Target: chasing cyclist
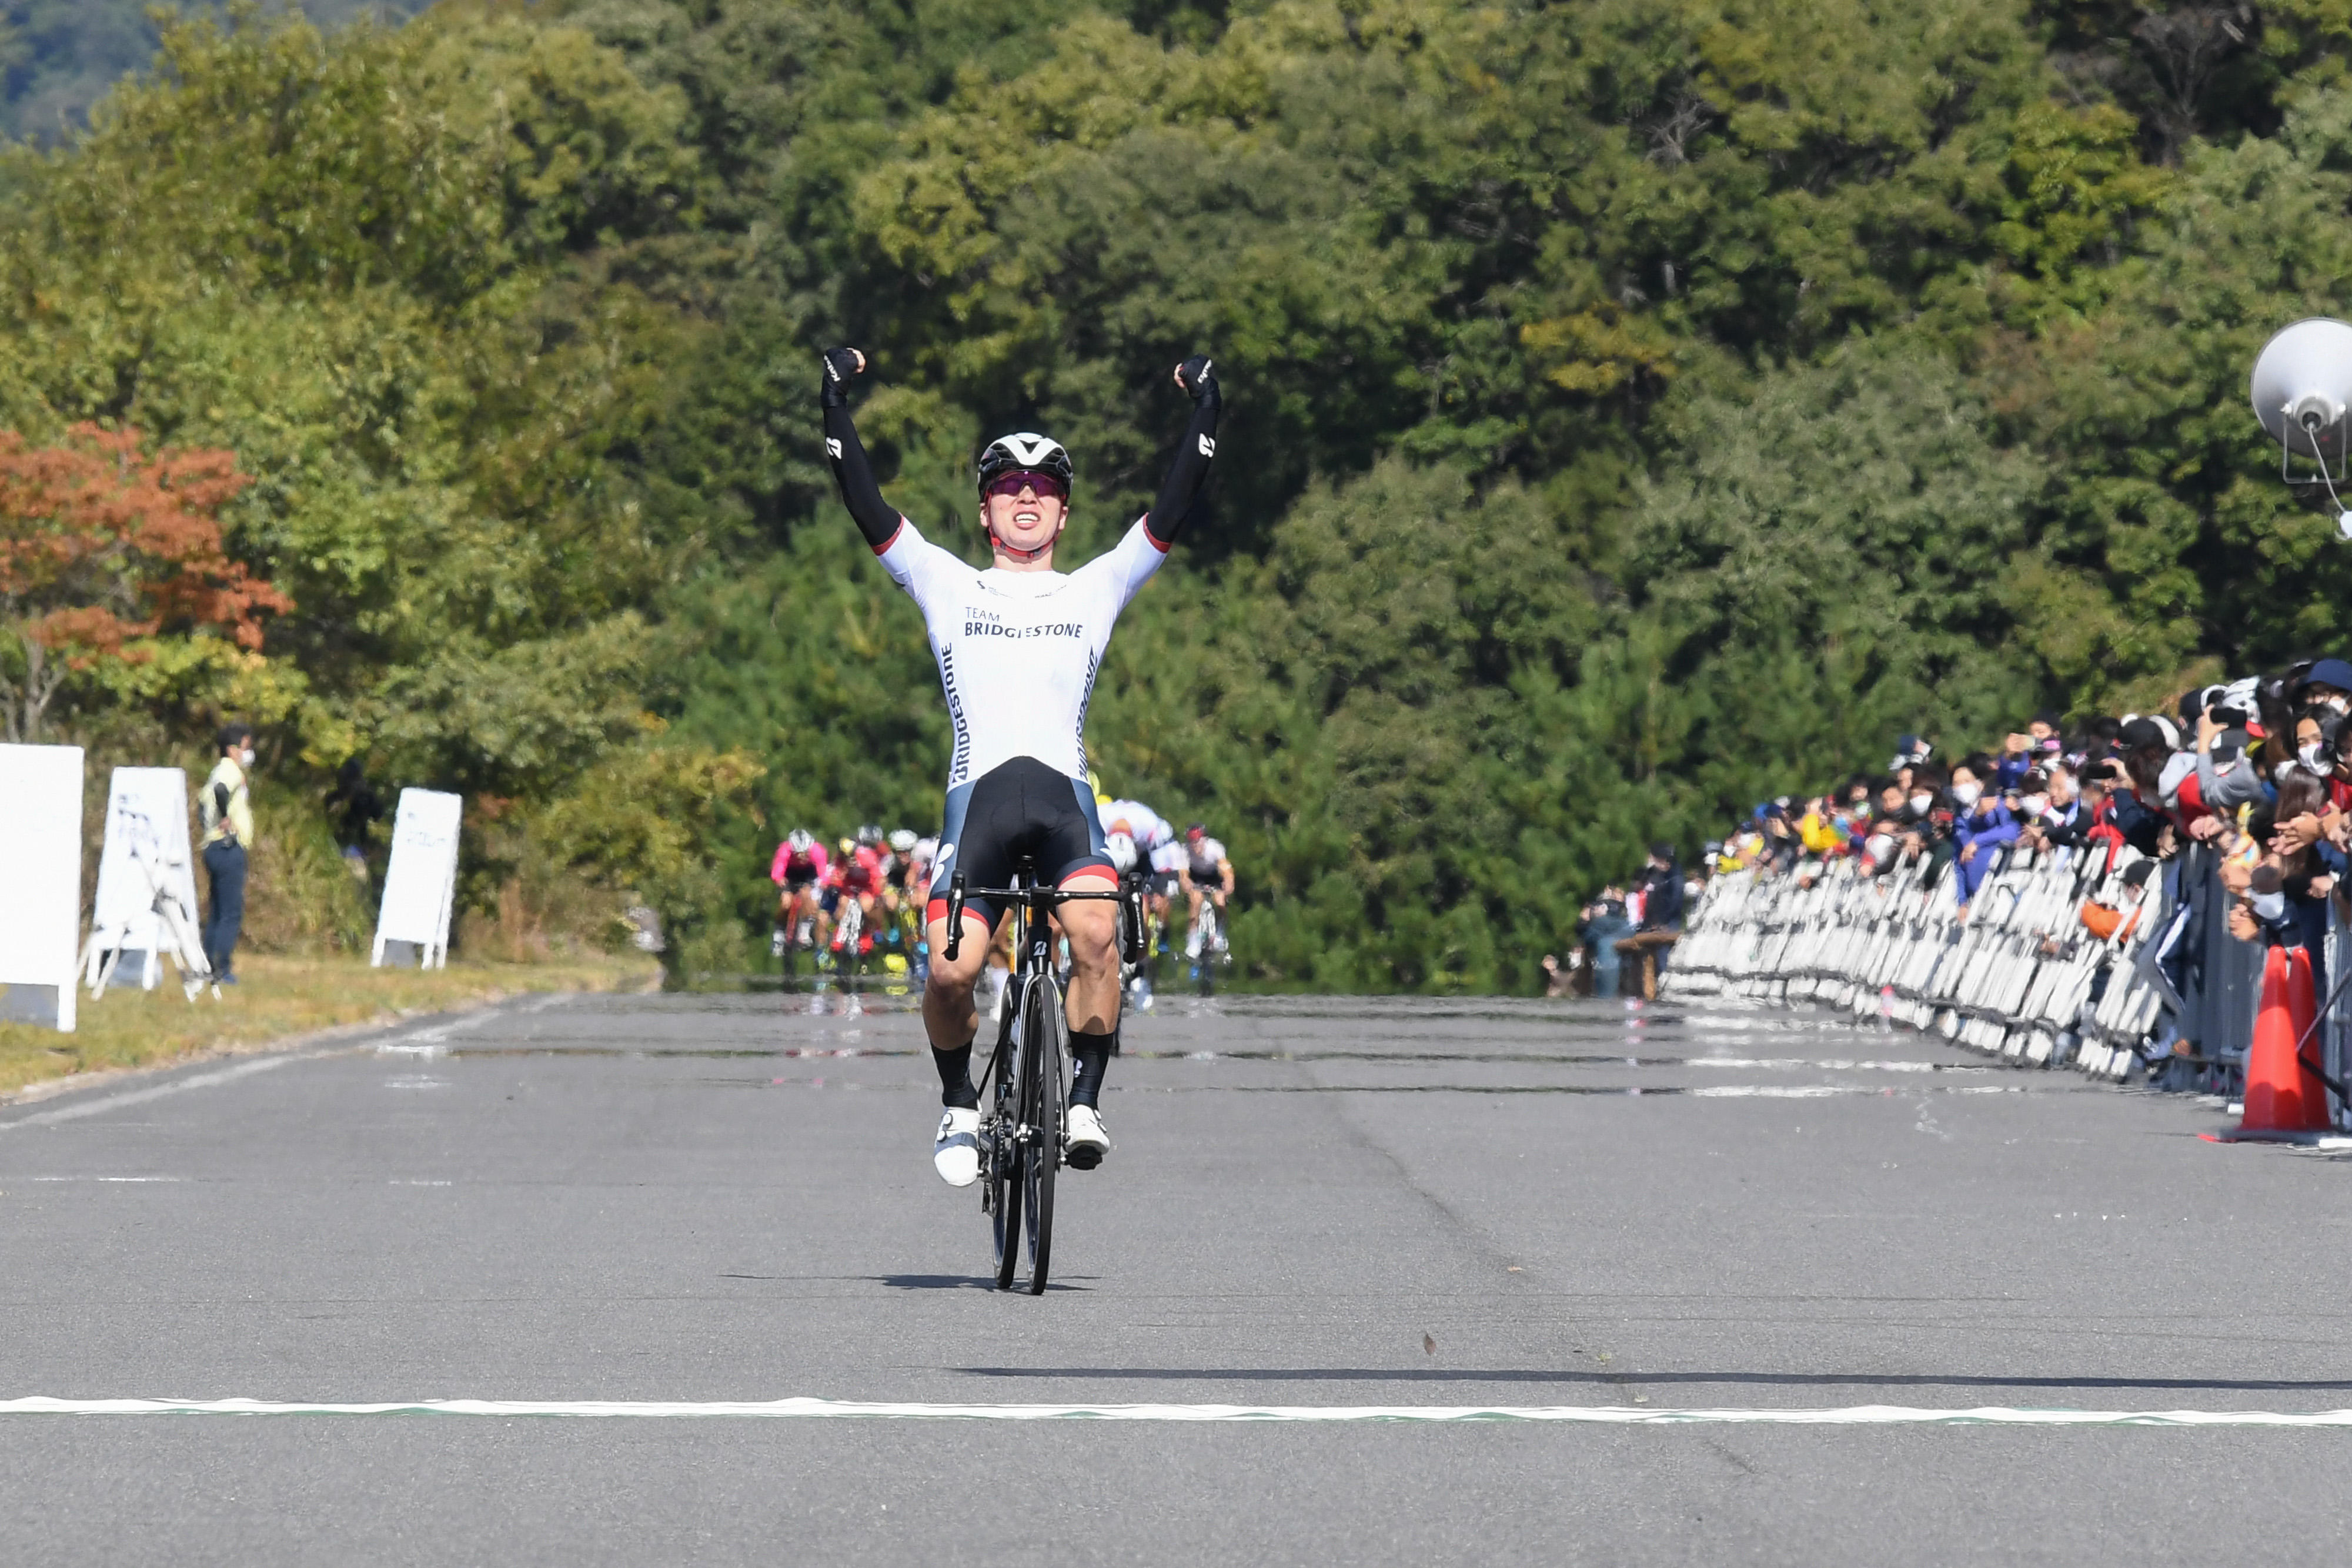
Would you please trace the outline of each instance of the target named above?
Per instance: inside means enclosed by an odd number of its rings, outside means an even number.
[[[1182,858],[1178,866],[1179,881],[1188,897],[1190,926],[1186,949],[1188,958],[1200,958],[1202,946],[1201,911],[1204,894],[1213,904],[1219,916],[1214,952],[1223,956],[1229,948],[1224,922],[1228,901],[1234,888],[1234,869],[1223,843],[1208,836],[1203,823],[1194,822],[1184,832]]]
[[[1175,544],[1213,457],[1221,397],[1207,357],[1188,358],[1173,373],[1195,409],[1152,507],[1111,549],[1067,575],[1054,570],[1054,549],[1066,521],[1074,465],[1060,443],[1029,432],[998,438],[983,449],[977,470],[982,517],[994,564],[982,570],[924,538],[911,522],[884,501],[845,404],[847,386],[868,363],[857,350],[825,351],[821,392],[826,449],[844,503],[887,571],[924,613],[954,732],[942,828],[927,901],[926,931],[932,959],[922,1008],[946,1107],[934,1141],[935,1167],[951,1186],[968,1186],[978,1178],[979,1095],[969,1068],[979,1023],[972,993],[1002,912],[992,899],[969,895],[958,958],[946,958],[947,891],[959,871],[971,886],[1008,886],[1016,862],[1025,859],[1057,887],[1108,890],[1117,884],[1087,773],[1082,733],[1087,703],[1116,619]],[[1066,1010],[1075,1067],[1066,1124],[1068,1165],[1093,1169],[1110,1147],[1097,1106],[1108,1059],[1117,1051],[1120,1000],[1116,905],[1106,901],[1066,904],[1056,915],[1071,954]]]
[[[827,880],[828,858],[824,848],[806,828],[793,829],[778,846],[772,863],[771,879],[779,888],[779,909],[772,949],[774,956],[782,956],[789,942],[812,952],[822,939],[823,911],[819,908],[819,891]]]
[[[838,857],[831,869],[835,951],[843,949],[849,924],[840,907],[844,901],[854,901],[858,912],[856,952],[848,955],[852,959],[872,950],[877,903],[887,883],[880,828],[869,825],[859,828],[856,840],[841,839]]]

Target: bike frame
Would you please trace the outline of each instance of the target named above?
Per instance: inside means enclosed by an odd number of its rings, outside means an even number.
[[[1121,904],[1120,954],[1131,958],[1140,947],[1140,886],[1130,879],[1116,891],[1070,893],[1037,883],[1032,867],[1023,864],[1010,888],[971,888],[961,872],[950,882],[946,917],[945,960],[956,962],[963,941],[966,898],[973,894],[1001,901],[1014,922],[1014,967],[1003,1026],[982,1081],[994,1098],[982,1118],[983,1176],[982,1205],[997,1229],[997,1287],[1010,1289],[1016,1268],[1024,1187],[1032,1266],[1031,1294],[1044,1293],[1050,1247],[1053,1175],[1066,1160],[1065,1060],[1045,1062],[1026,1028],[1034,986],[1052,987],[1061,1037],[1067,1034],[1063,988],[1055,963],[1052,913],[1066,902],[1107,901]],[[1048,1093],[1041,1081],[1045,1072],[1055,1074]],[[1055,1040],[1057,1057],[1066,1047]]]

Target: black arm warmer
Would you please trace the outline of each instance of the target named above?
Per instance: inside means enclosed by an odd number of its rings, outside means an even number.
[[[901,517],[882,497],[846,407],[833,403],[824,409],[823,417],[826,448],[831,466],[844,502],[870,547],[878,552],[885,548],[901,525]]]
[[[1200,361],[1193,375],[1195,408],[1174,460],[1144,524],[1150,538],[1163,550],[1172,548],[1205,480],[1215,449],[1215,435],[1221,406],[1221,394],[1207,361]]]

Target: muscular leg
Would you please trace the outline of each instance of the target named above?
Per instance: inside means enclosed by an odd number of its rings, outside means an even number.
[[[950,1053],[969,1046],[976,1035],[978,1020],[973,998],[974,985],[987,959],[992,936],[983,916],[967,909],[963,915],[963,936],[955,959],[947,958],[947,923],[944,918],[929,921],[926,932],[932,959],[921,1005],[926,1031],[934,1052]]]
[[[1070,948],[1071,974],[1067,988],[1067,1018],[1072,1031],[1106,1034],[1117,1029],[1120,1006],[1119,967],[1117,953],[1117,905],[1107,902],[1089,901],[1062,904],[1057,915]]]

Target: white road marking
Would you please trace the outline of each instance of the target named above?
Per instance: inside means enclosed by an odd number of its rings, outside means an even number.
[[[142,1184],[153,1183],[184,1183],[190,1178],[164,1176],[37,1176],[26,1179],[39,1183],[90,1182]]]
[[[1692,1097],[1741,1097],[1798,1099],[1859,1096],[1896,1098],[1897,1090],[1862,1084],[1843,1085],[1725,1085],[1695,1087],[1683,1092]],[[1926,1085],[1912,1092],[1969,1095],[2025,1093],[2025,1085]]]
[[[83,1399],[28,1397],[0,1401],[0,1415],[167,1416],[230,1415],[539,1416],[666,1418],[853,1418],[1001,1420],[1081,1419],[1163,1423],[1438,1423],[1520,1421],[1602,1425],[1675,1425],[1705,1424],[1832,1426],[1972,1425],[2069,1427],[2352,1427],[2352,1410],[2301,1412],[2196,1410],[2143,1411],[1984,1407],[1942,1409],[1883,1406],[1797,1408],[1663,1408],[1609,1406],[1313,1406],[1139,1404],[1062,1405],[852,1402],[803,1397],[765,1402],[530,1401],[456,1399],[383,1403],[300,1403],[237,1398],[216,1400]]]
[[[107,1095],[40,1113],[0,1122],[0,1132],[10,1128],[57,1124],[205,1087],[208,1087],[331,1053],[324,1051],[259,1057],[154,1086]]]
[[[430,1059],[446,1055],[449,1050],[446,1043],[449,1035],[476,1028],[498,1017],[541,1010],[538,1008],[510,1009],[496,1007],[469,1013],[447,1023],[425,1027],[374,1045],[378,1055],[410,1056]]]
[[[1986,1073],[1995,1070],[1986,1065],[1847,1059],[1781,1059],[1708,1057],[1684,1058],[1680,1065],[1706,1068],[1745,1070],[1806,1070],[1939,1073],[1943,1072]]]
[[[321,1049],[258,1056],[215,1070],[193,1074],[156,1085],[104,1095],[47,1111],[0,1121],[0,1133],[11,1128],[58,1124],[222,1083],[298,1062],[313,1061],[359,1048],[341,1044]],[[418,1043],[426,1048],[415,1054],[442,1054],[439,1043],[450,1033],[475,1027],[515,1010],[501,1007],[486,1009],[445,1024],[426,1026],[377,1044],[375,1051],[398,1054]],[[557,992],[537,1006],[523,1010],[536,1011],[564,997]]]

